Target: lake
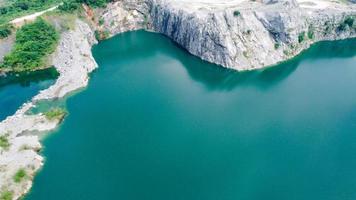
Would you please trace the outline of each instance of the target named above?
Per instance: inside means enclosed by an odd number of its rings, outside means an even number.
[[[33,187],[25,200],[96,200],[109,199],[132,200],[277,200],[339,200],[356,199],[356,39],[332,42],[321,42],[292,60],[271,68],[250,72],[235,72],[203,61],[191,55],[164,36],[142,31],[121,34],[103,42],[93,48],[93,54],[100,67],[91,76],[89,87],[66,100],[66,107],[69,113],[60,128],[44,139],[45,165],[35,178]]]
[[[8,116],[14,114],[19,107],[24,103],[28,101],[40,91],[47,88],[54,83],[55,80],[58,76],[58,72],[53,68],[48,68],[48,69],[37,71],[38,72],[22,73],[21,75],[17,75],[13,74],[6,77],[0,77],[0,121],[4,120]]]

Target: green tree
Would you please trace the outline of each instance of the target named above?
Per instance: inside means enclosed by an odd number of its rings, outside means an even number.
[[[53,26],[41,18],[38,18],[35,22],[25,25],[17,31],[16,36],[15,46],[9,55],[5,56],[3,63],[0,67],[10,69],[14,71],[20,71],[35,70],[39,68],[43,68],[45,64],[44,61],[46,56],[54,51],[59,37],[58,34]]]

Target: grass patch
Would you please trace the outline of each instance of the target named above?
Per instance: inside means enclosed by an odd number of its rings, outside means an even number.
[[[44,115],[45,115],[47,119],[52,120],[61,120],[65,117],[66,113],[66,111],[64,109],[60,108],[52,108],[52,109],[44,113]]]
[[[45,68],[45,59],[49,54],[53,53],[58,42],[59,36],[54,27],[50,24],[41,18],[38,18],[35,22],[27,24],[21,27],[16,33],[16,39],[14,49],[8,55],[4,57],[4,61],[0,66],[0,68],[4,68],[10,71],[20,72],[27,71],[32,71]]]
[[[18,170],[13,177],[13,179],[15,183],[19,183],[23,181],[25,177],[26,179],[27,175],[27,174],[25,170],[21,168],[21,169]]]
[[[8,150],[10,146],[10,144],[8,140],[8,136],[10,135],[6,134],[5,135],[1,135],[0,138],[0,148],[5,149],[3,150]]]
[[[11,191],[6,190],[2,192],[0,196],[0,200],[12,200],[13,198],[13,192]]]

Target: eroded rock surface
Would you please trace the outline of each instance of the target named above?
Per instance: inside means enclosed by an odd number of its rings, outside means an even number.
[[[238,70],[250,70],[269,66],[293,57],[314,43],[323,40],[332,40],[356,37],[356,22],[351,25],[343,26],[348,18],[356,19],[356,8],[355,4],[338,1],[318,0],[314,1],[304,0],[263,0],[257,1],[241,0],[123,0],[109,5],[102,15],[106,29],[113,35],[125,31],[145,28],[166,35],[193,54],[207,61]]]

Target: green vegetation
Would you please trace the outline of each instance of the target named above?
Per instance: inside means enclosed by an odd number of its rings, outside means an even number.
[[[98,22],[100,26],[104,24],[104,19],[100,18]]]
[[[324,24],[325,28],[324,33],[324,35],[326,35],[330,33],[331,33],[332,29],[333,29],[331,23],[328,21],[327,20]]]
[[[59,10],[62,11],[71,13],[78,9],[80,6],[80,4],[76,1],[70,0],[66,0],[68,1],[64,1],[63,4],[58,7]]]
[[[309,27],[308,32],[307,34],[309,39],[314,39],[315,35],[314,33],[314,29],[311,27]]]
[[[12,25],[8,24],[2,24],[4,25],[0,25],[0,39],[6,38],[7,37],[12,33],[12,29],[13,29]]]
[[[302,32],[298,35],[298,42],[301,43],[305,40],[305,32],[304,31]]]
[[[346,17],[344,21],[342,23],[341,22],[337,28],[337,30],[341,31],[345,31],[347,28],[347,27],[352,28],[354,24],[354,18],[350,16],[349,16],[347,17]]]
[[[248,58],[249,56],[247,51],[243,51],[243,54],[245,58]]]
[[[354,18],[350,16],[348,17],[344,20],[344,23],[350,27],[352,27],[354,23]]]
[[[241,15],[240,11],[236,10],[236,12],[235,10],[233,14],[236,18],[237,17]]]
[[[280,48],[280,43],[276,43],[275,42],[274,47],[276,50]]]
[[[101,40],[101,36],[100,31],[96,30],[95,31],[94,33],[96,40],[100,41],[98,40]]]
[[[46,56],[54,51],[59,37],[58,34],[53,26],[41,18],[38,18],[35,22],[25,25],[17,31],[16,35],[16,39],[14,49],[10,53],[10,54],[4,57],[4,60],[0,67],[8,70],[17,72],[26,71],[30,71],[39,69],[44,68]]]
[[[0,14],[1,16],[0,21],[0,25],[2,25],[7,23],[11,20],[15,18],[23,15],[32,13],[38,11],[43,10],[59,3],[63,1],[60,0],[13,0],[8,4],[4,5],[0,7]]]
[[[13,178],[14,182],[16,183],[20,183],[27,175],[26,171],[25,170],[21,168],[21,169],[18,170],[15,174]]]
[[[64,0],[62,5],[60,7],[59,5],[59,10],[66,12],[70,12],[71,13],[78,9],[80,6],[80,4],[85,4],[92,7],[105,7],[106,4],[112,1],[113,0]]]
[[[1,135],[0,138],[0,148],[5,149],[3,150],[7,150],[10,146],[10,142],[9,144],[8,137],[10,135],[6,134],[5,135]]]
[[[107,31],[103,31],[95,30],[94,35],[95,33],[95,38],[99,41],[103,40],[109,37],[109,32]]]
[[[11,191],[6,190],[2,192],[0,196],[0,200],[12,200],[13,198],[13,192]]]
[[[64,109],[60,108],[52,108],[52,109],[44,113],[44,115],[45,115],[47,119],[52,120],[62,120],[66,114],[66,111]]]

